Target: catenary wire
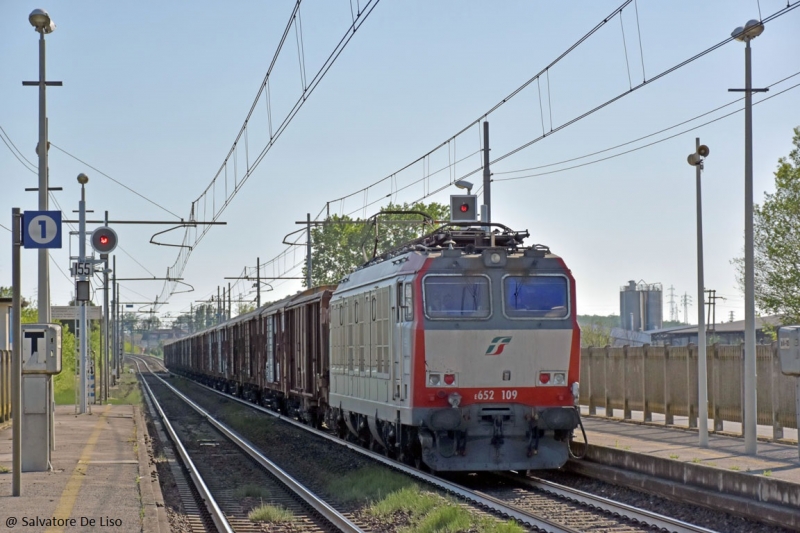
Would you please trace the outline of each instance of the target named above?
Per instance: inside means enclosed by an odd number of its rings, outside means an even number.
[[[666,137],[638,147],[605,157],[584,163],[560,169],[529,175],[494,179],[491,181],[510,181],[558,173],[598,163],[624,155],[658,144],[719,121],[734,115],[744,110],[744,108],[740,108],[726,114],[711,120]],[[768,100],[800,86],[800,83],[794,85],[765,98],[753,103],[755,105],[762,103]]]
[[[492,175],[500,175],[517,173],[540,169],[567,163],[582,159],[603,153],[652,137],[696,120],[744,100],[744,97],[741,97],[701,114],[657,131],[617,145],[576,157],[571,158],[552,163],[522,169],[492,172]],[[800,70],[796,73],[786,77],[767,86],[771,88],[793,77],[800,75]]]
[[[96,172],[141,198],[182,221],[180,216],[176,214],[154,201],[150,199],[121,182],[115,179],[93,166],[89,164],[58,146],[53,143],[49,143],[52,147],[57,149],[66,155],[85,165]]]

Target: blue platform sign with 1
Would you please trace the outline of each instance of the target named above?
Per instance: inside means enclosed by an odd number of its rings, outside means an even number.
[[[25,211],[22,218],[23,248],[62,248],[62,224],[61,211]]]

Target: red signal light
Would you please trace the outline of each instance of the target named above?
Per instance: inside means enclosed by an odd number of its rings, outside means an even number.
[[[467,203],[462,203],[460,207],[460,211],[463,213],[464,213],[468,212],[470,207],[469,206]]]
[[[100,240],[100,244],[104,245],[108,244],[109,240],[108,236],[104,235],[102,235],[99,240]]]

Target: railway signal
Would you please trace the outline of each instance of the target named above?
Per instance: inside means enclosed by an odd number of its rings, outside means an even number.
[[[102,254],[108,254],[116,248],[118,240],[117,235],[114,230],[107,226],[103,226],[94,230],[91,235],[91,244],[94,250]]]
[[[451,195],[450,207],[451,209],[451,221],[456,222],[466,222],[477,221],[477,195]]]

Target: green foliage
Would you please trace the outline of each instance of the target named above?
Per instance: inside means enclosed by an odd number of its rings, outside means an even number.
[[[382,467],[365,467],[347,474],[330,479],[327,484],[329,492],[336,495],[342,501],[356,501],[363,502],[375,500],[379,500],[383,497],[407,487],[414,485],[412,480],[408,477],[394,472],[388,472]]]
[[[431,230],[430,226],[422,226],[423,216],[411,214],[386,214],[378,217],[377,229],[372,219],[367,223],[360,219],[353,219],[346,215],[333,215],[326,220],[328,224],[312,227],[312,285],[335,284],[375,254],[379,254],[419,237]],[[449,206],[433,202],[429,204],[418,202],[413,204],[405,203],[401,205],[390,204],[380,211],[418,211],[426,214],[435,220],[449,220]],[[420,221],[420,224],[394,223],[394,221]],[[303,277],[307,273],[304,266]]]
[[[800,318],[800,237],[800,126],[794,129],[793,143],[795,147],[790,153],[788,158],[781,158],[775,174],[775,193],[766,193],[763,205],[756,205],[754,210],[755,276],[754,292],[757,307],[766,314],[782,315],[786,323],[796,323]],[[737,267],[739,285],[744,289],[744,258],[738,258],[733,261]]]
[[[271,505],[262,505],[252,510],[248,515],[248,518],[253,522],[283,523],[295,521],[295,516],[291,511],[279,506]]]
[[[247,303],[241,302],[236,304],[236,315],[242,315],[255,310],[256,306],[255,303]]]

